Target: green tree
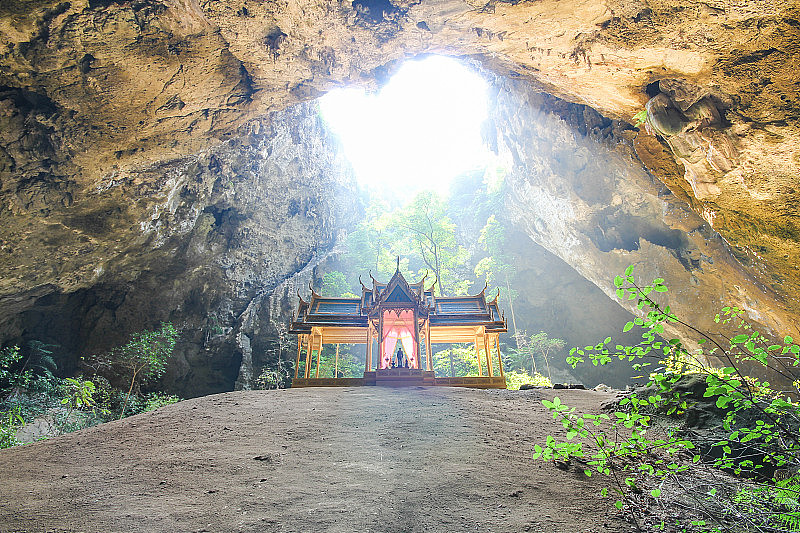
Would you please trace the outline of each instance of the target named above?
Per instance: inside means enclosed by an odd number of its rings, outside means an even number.
[[[325,296],[340,297],[355,297],[356,295],[351,292],[344,273],[337,271],[331,271],[324,274],[323,277],[321,291],[321,295]]]
[[[484,279],[487,287],[499,289],[501,297],[508,302],[511,314],[513,332],[512,336],[515,340],[517,349],[521,349],[520,335],[525,336],[517,327],[514,303],[518,294],[511,286],[511,282],[516,272],[512,259],[505,253],[506,241],[506,230],[504,225],[493,213],[488,218],[480,233],[478,241],[486,252],[487,256],[478,261],[474,269],[475,275],[480,279]]]
[[[31,376],[30,372],[18,367],[22,357],[18,346],[11,346],[0,349],[0,390],[6,398],[13,394],[16,388],[26,385]]]
[[[109,380],[123,381],[128,384],[128,389],[124,399],[119,418],[124,417],[131,394],[140,387],[143,382],[161,377],[165,372],[168,360],[172,354],[179,335],[171,323],[163,323],[158,329],[139,332],[133,334],[125,345],[117,347],[104,354],[92,356],[84,360],[84,364],[99,374],[105,374]]]
[[[393,254],[397,251],[397,233],[392,214],[387,203],[373,197],[367,209],[367,216],[347,237],[347,252],[345,256],[347,261],[355,272],[373,272],[376,276],[381,275],[388,276],[394,272],[395,264],[395,258]]]
[[[438,293],[445,294],[464,294],[469,284],[465,270],[468,255],[466,249],[456,241],[456,226],[447,215],[447,203],[438,195],[431,191],[424,191],[416,196],[411,203],[397,214],[397,225],[405,231],[405,239],[410,243],[410,247],[435,278]]]
[[[517,340],[518,348],[508,350],[506,358],[508,368],[513,369],[517,369],[525,371],[532,375],[538,372],[536,361],[537,355],[544,359],[546,366],[548,379],[552,379],[549,363],[549,358],[556,352],[565,347],[565,340],[557,338],[550,338],[546,332],[542,331],[528,337],[523,330],[518,336]]]
[[[478,374],[478,361],[474,347],[468,344],[455,344],[446,349],[434,352],[433,356],[434,370],[438,376],[448,375],[451,377],[459,377],[474,376]]]

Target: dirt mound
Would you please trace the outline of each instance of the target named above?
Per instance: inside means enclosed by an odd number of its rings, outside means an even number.
[[[591,532],[630,531],[608,500],[598,500],[600,480],[531,460],[533,445],[559,429],[539,400],[552,397],[553,391],[491,391],[443,388],[387,389],[363,388],[236,392],[189,400],[151,412],[23,447],[0,451],[0,531],[174,532],[193,531],[326,531],[330,532],[491,531]],[[558,396],[581,409],[592,409],[611,395],[590,391],[564,390]]]

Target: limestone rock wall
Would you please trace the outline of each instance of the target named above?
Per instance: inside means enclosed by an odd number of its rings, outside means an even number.
[[[28,300],[2,309],[2,339],[37,340],[61,345],[62,370],[72,371],[80,354],[100,350],[123,341],[126,335],[170,319],[183,331],[166,379],[169,388],[185,396],[231,389],[245,362],[252,361],[252,352],[264,349],[257,316],[261,315],[269,326],[289,316],[288,303],[279,309],[271,302],[272,289],[286,285],[296,272],[311,271],[360,211],[353,177],[336,141],[325,130],[314,103],[300,104],[249,125],[247,134],[196,155],[119,173],[102,189],[92,191],[89,199],[69,206],[69,217],[108,227],[102,234],[88,233],[83,243],[88,252],[75,258],[93,272],[87,288],[47,286],[48,295],[28,294]],[[105,206],[107,213],[97,213],[97,204]],[[245,364],[245,386],[251,381]],[[57,263],[58,257],[41,259]]]
[[[498,148],[514,156],[518,189],[512,204],[528,234],[601,287],[626,263],[649,261],[651,271],[685,288],[680,301],[739,301],[771,329],[793,330],[800,307],[800,270],[798,113],[800,109],[800,9],[790,0],[718,0],[700,3],[684,0],[465,0],[302,0],[297,2],[248,0],[27,0],[0,4],[0,318],[5,338],[29,334],[18,317],[34,313],[42,325],[54,315],[65,325],[64,308],[88,315],[78,329],[88,342],[111,342],[124,322],[132,329],[169,312],[151,311],[151,294],[163,296],[158,309],[172,309],[199,333],[202,313],[186,309],[214,309],[213,336],[197,333],[174,379],[186,384],[204,345],[215,342],[231,362],[240,356],[244,342],[230,344],[227,331],[241,333],[237,319],[255,296],[307,267],[319,251],[335,238],[338,217],[347,217],[335,194],[337,178],[311,169],[342,167],[307,164],[308,152],[321,159],[334,156],[310,139],[315,127],[310,115],[290,126],[291,107],[339,85],[378,85],[406,58],[429,52],[471,58],[488,70],[521,83],[509,105],[544,94],[587,107],[583,121],[568,120],[537,129],[543,118],[525,107],[517,117],[503,104],[497,121],[510,129],[498,134]],[[614,119],[615,140],[633,135],[627,126],[641,110],[648,110],[646,127],[654,134],[634,137],[633,148],[601,150],[574,128],[606,129],[605,121]],[[510,136],[511,130],[551,155],[545,161]],[[561,151],[551,147],[544,133],[566,143]],[[224,367],[237,376],[241,369],[238,361]]]
[[[507,207],[511,218],[535,242],[560,258],[615,300],[613,278],[633,263],[638,280],[646,283],[657,277],[664,278],[671,290],[662,299],[690,323],[716,332],[713,317],[723,305],[734,305],[746,310],[749,316],[775,334],[796,331],[795,310],[739,263],[727,242],[701,217],[643,168],[629,139],[648,134],[634,131],[629,125],[604,118],[588,107],[567,103],[531,89],[527,84],[511,81],[495,83],[495,104],[490,116],[493,122],[490,137],[498,152],[509,164]],[[635,306],[628,302],[626,308],[635,312]]]

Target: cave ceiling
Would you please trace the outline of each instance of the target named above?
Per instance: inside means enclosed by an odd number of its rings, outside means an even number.
[[[799,314],[800,254],[798,115],[800,107],[800,8],[788,1],[567,0],[501,1],[358,0],[354,1],[206,0],[68,1],[24,0],[0,3],[0,300],[6,317],[22,311],[43,295],[84,290],[112,277],[138,280],[160,250],[201,250],[195,239],[204,226],[234,228],[248,205],[235,205],[235,179],[221,179],[219,170],[235,163],[237,176],[247,175],[247,153],[262,155],[252,173],[263,172],[277,145],[261,138],[300,135],[281,113],[338,86],[353,85],[375,88],[385,81],[404,59],[431,53],[467,58],[488,73],[569,104],[578,104],[619,125],[618,140],[631,146],[629,157],[659,180],[691,215],[716,230],[744,269],[747,286],[759,286],[784,313],[780,326]],[[273,286],[310,263],[313,242],[293,243],[266,235],[282,220],[300,213],[318,224],[304,225],[310,241],[334,242],[336,216],[348,216],[336,203],[308,189],[261,222],[263,246],[296,247],[291,259],[270,262],[268,271],[248,282],[225,270],[237,288],[266,280]],[[289,157],[276,154],[309,189],[344,185],[343,176],[320,179]],[[665,211],[651,208],[624,231],[655,234]],[[592,236],[590,240],[601,252],[624,248],[625,237]],[[648,121],[637,130],[633,116],[647,109]],[[276,187],[303,188],[290,180]],[[275,195],[275,185],[264,185],[267,194]],[[328,158],[318,145],[317,160]]]

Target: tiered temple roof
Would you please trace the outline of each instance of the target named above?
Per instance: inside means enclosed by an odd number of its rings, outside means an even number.
[[[431,329],[458,326],[484,326],[487,333],[507,332],[507,325],[503,314],[499,308],[496,295],[493,300],[486,300],[485,289],[476,295],[443,297],[434,295],[433,288],[424,289],[425,279],[417,283],[409,284],[398,270],[388,283],[382,283],[372,278],[372,287],[367,287],[362,282],[362,294],[360,298],[325,297],[317,294],[312,288],[310,302],[301,297],[297,313],[290,326],[290,333],[309,334],[314,326],[349,328],[367,328],[369,318],[376,318],[376,311],[380,308],[414,306],[418,311],[419,316],[429,318]]]

